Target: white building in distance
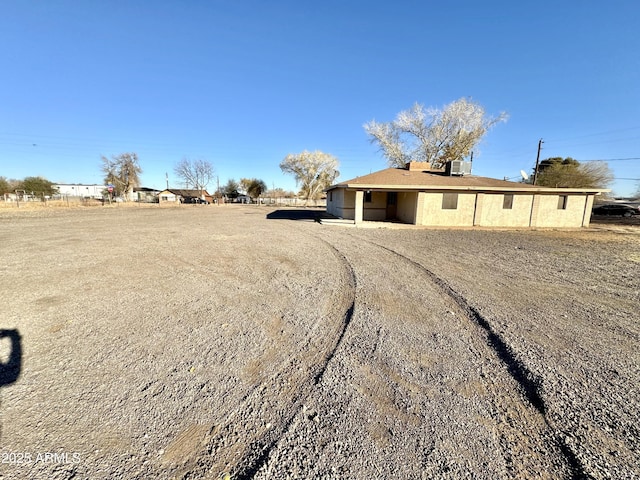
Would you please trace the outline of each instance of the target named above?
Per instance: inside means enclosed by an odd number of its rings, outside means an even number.
[[[54,185],[58,190],[58,194],[64,196],[68,196],[84,198],[95,198],[99,199],[103,198],[103,192],[107,187],[104,185],[92,184],[94,185],[80,184],[56,184]]]

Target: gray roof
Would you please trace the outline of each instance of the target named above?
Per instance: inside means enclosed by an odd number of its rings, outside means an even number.
[[[211,196],[206,190],[182,189],[166,189],[162,192],[169,192],[175,195],[178,195],[184,197],[199,197],[204,194],[206,196]]]

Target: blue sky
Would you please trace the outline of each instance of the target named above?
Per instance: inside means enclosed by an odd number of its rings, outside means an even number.
[[[474,155],[474,174],[499,178],[514,177],[533,168],[539,138],[545,139],[541,157],[570,156],[579,160],[607,160],[617,179],[611,187],[618,196],[634,193],[640,184],[640,4],[637,0],[588,1],[478,1],[438,2],[416,1],[243,1],[239,0],[127,1],[2,1],[0,11],[0,175],[10,178],[41,175],[55,182],[101,183],[100,157],[134,151],[140,156],[143,186],[164,188],[166,172],[172,186],[181,186],[172,169],[182,157],[209,159],[223,184],[230,178],[257,177],[276,188],[295,189],[294,179],[281,173],[278,165],[287,154],[316,149],[335,155],[340,161],[341,181],[387,167],[384,159],[369,142],[362,125],[369,120],[389,121],[416,102],[439,108],[462,97],[471,97],[493,115],[505,110],[511,118],[488,133]]]

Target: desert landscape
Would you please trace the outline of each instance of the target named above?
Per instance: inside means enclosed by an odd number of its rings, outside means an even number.
[[[640,226],[597,223],[582,230],[538,230],[427,229],[411,226],[356,228],[318,222],[321,212],[243,205],[185,205],[174,207],[113,205],[104,207],[1,209],[0,292],[4,311],[0,325],[0,479],[149,478],[195,479],[342,478],[630,479],[640,477],[640,307]]]

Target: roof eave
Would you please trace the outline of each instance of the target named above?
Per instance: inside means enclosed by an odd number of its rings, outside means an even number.
[[[406,190],[408,191],[441,190],[474,191],[518,192],[527,193],[569,193],[596,194],[607,193],[611,191],[610,189],[587,188],[562,188],[540,187],[497,186],[442,185],[394,185],[366,184],[348,183],[346,184],[338,184],[328,187],[325,192],[339,188],[343,188],[349,190],[365,190],[396,191]]]

